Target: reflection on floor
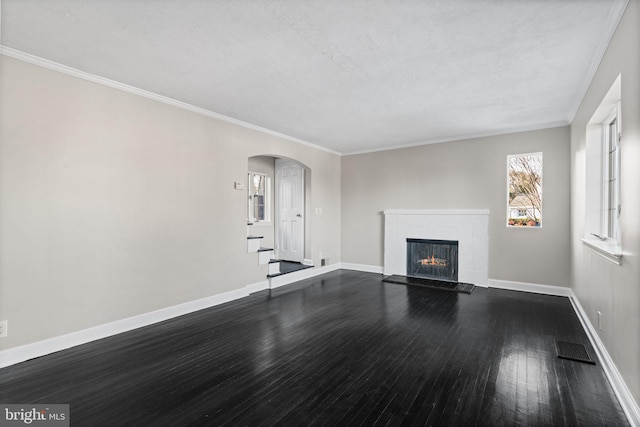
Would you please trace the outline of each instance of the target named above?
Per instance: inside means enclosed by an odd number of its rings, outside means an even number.
[[[276,425],[333,426],[359,425],[522,426],[629,425],[601,367],[556,357],[556,340],[583,344],[592,355],[593,351],[568,298],[477,287],[471,294],[384,283],[380,274],[338,270],[258,294],[16,365],[0,370],[0,403],[69,403],[72,426]]]

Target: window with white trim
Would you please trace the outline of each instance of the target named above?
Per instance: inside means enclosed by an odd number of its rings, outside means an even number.
[[[604,157],[603,174],[602,178],[604,199],[603,200],[603,237],[617,241],[619,238],[619,216],[621,211],[619,186],[620,182],[620,135],[618,129],[618,115],[619,107],[616,107],[607,119],[602,125]]]
[[[542,194],[543,152],[535,153],[507,155],[507,227],[519,227],[540,228],[542,225]]]
[[[271,221],[270,215],[271,209],[271,177],[266,174],[253,172],[249,172],[247,177],[248,203],[247,207],[248,217],[248,223],[265,223]]]
[[[618,263],[622,253],[620,218],[622,211],[622,203],[620,194],[621,176],[622,127],[621,122],[621,76],[619,75],[593,115],[586,128],[585,211],[585,235],[582,240],[587,245],[612,261]]]

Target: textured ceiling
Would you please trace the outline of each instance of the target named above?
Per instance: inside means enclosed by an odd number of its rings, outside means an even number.
[[[626,4],[626,0],[465,0],[397,1],[364,0],[270,1],[244,0],[211,1],[145,0],[1,0],[1,43],[4,47],[151,92],[342,153],[350,153],[563,125],[570,123]]]

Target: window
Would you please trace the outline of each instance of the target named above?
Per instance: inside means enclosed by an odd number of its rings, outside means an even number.
[[[585,235],[582,240],[587,245],[605,257],[619,264],[621,253],[621,239],[620,216],[622,211],[621,206],[620,188],[621,184],[621,115],[621,76],[619,75],[598,107],[587,125],[586,131],[585,196]]]
[[[260,173],[248,172],[248,183],[247,187],[248,191],[248,223],[255,223],[270,222],[271,200],[271,179],[268,175]]]
[[[605,232],[603,237],[617,241],[619,236],[619,222],[618,220],[620,211],[619,194],[620,172],[620,157],[618,123],[618,112],[619,108],[617,106],[603,124],[603,145],[605,153],[604,158],[605,164],[603,168],[603,182],[604,186],[603,191],[604,195],[603,210],[604,223],[602,228]]]
[[[511,155],[507,156],[508,184],[507,221],[507,227],[541,227],[542,223],[542,153],[532,153]]]

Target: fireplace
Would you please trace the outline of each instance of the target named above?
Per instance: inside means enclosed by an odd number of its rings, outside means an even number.
[[[489,210],[483,209],[431,209],[423,210],[401,209],[386,209],[384,213],[384,255],[383,274],[387,276],[394,275],[408,276],[407,271],[407,238],[423,238],[458,241],[458,251],[457,282],[471,283],[477,286],[488,287],[489,229],[488,224]]]
[[[406,268],[407,276],[412,277],[425,278],[457,282],[458,280],[458,241],[448,240],[418,239],[416,238],[406,238],[407,247],[406,254]]]

